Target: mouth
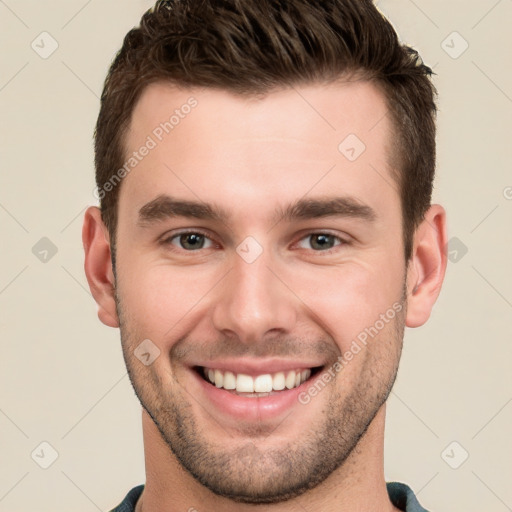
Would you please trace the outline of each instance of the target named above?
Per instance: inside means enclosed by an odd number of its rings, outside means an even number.
[[[196,366],[192,368],[209,386],[226,391],[230,394],[246,398],[263,398],[282,394],[298,388],[312,379],[322,370],[323,366],[291,369],[259,374],[239,373],[225,369],[202,366]]]
[[[319,374],[328,367],[328,362],[320,360],[313,361],[264,358],[228,358],[223,360],[207,361],[196,361],[188,367],[192,378],[188,390],[200,405],[221,423],[226,425],[259,424],[268,422],[281,424],[281,421],[293,412],[306,422],[305,414],[311,415],[312,408],[321,407],[324,399],[315,400],[313,405],[305,405],[299,397],[320,378]]]

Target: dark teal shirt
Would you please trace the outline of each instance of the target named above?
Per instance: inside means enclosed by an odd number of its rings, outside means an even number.
[[[390,499],[394,506],[405,512],[429,512],[421,506],[417,500],[413,492],[407,485],[396,482],[387,483],[387,488]],[[142,492],[144,487],[144,483],[130,490],[121,504],[109,512],[134,512],[136,503]]]

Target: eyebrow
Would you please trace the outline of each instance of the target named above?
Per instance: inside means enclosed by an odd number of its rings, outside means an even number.
[[[377,218],[376,210],[352,197],[344,196],[342,197],[325,197],[306,199],[302,198],[284,208],[280,207],[276,209],[272,218],[272,222],[277,223],[284,220],[289,222],[294,220],[320,218],[334,216],[356,218],[372,222]],[[138,224],[143,227],[148,226],[172,218],[181,217],[216,221],[226,223],[231,217],[226,210],[216,205],[203,202],[176,199],[167,195],[160,195],[140,208],[138,216]]]

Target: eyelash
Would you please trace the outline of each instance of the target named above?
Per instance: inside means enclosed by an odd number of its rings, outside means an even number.
[[[176,249],[172,244],[172,240],[184,235],[191,234],[195,234],[203,236],[215,244],[217,243],[206,233],[198,229],[193,230],[187,230],[175,233],[163,239],[160,243],[163,245],[174,247],[170,250],[178,252],[186,252],[191,253],[200,252],[203,248],[195,250],[187,250],[182,248]],[[324,235],[333,237],[337,243],[331,248],[324,250],[319,250],[309,249],[314,252],[321,254],[330,254],[335,251],[337,247],[350,245],[349,241],[326,231],[311,231],[302,236],[294,245],[314,235]]]

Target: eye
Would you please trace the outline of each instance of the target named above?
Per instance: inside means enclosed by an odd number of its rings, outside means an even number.
[[[206,234],[196,231],[187,231],[174,234],[162,240],[161,244],[169,245],[188,252],[199,251],[197,250],[211,248],[216,244]],[[337,236],[327,233],[317,232],[319,233],[311,233],[301,239],[298,243],[298,247],[305,249],[312,249],[316,252],[328,252],[337,246],[346,245],[350,243]]]
[[[312,233],[301,239],[298,245],[302,248],[309,249],[311,248],[316,251],[328,251],[336,246],[349,243],[339,237],[328,233]]]
[[[182,232],[171,236],[163,240],[162,243],[166,245],[169,244],[190,252],[212,247],[214,243],[205,234],[193,231],[186,232]]]

